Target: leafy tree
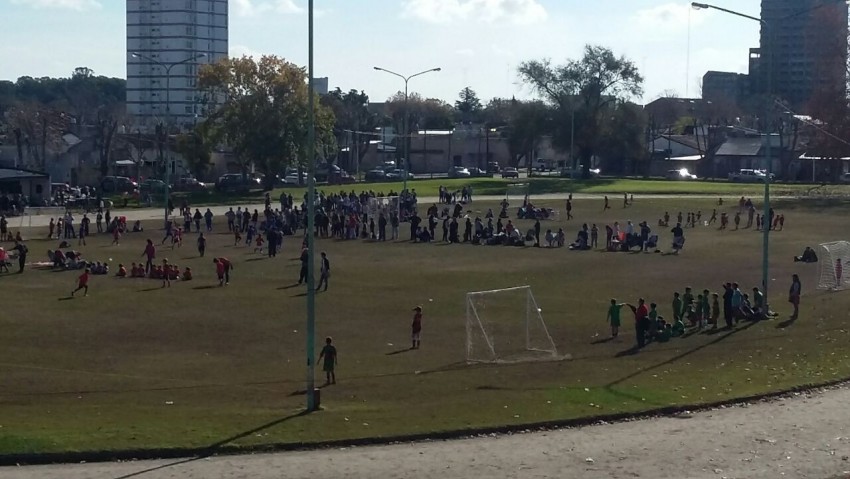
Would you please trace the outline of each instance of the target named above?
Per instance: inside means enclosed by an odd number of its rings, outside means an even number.
[[[230,145],[245,174],[252,163],[265,177],[264,188],[272,189],[276,177],[286,166],[295,164],[302,168],[307,155],[308,115],[308,95],[315,95],[317,153],[321,158],[336,147],[333,132],[334,114],[331,109],[322,105],[315,93],[308,90],[306,73],[304,69],[276,56],[264,56],[257,61],[248,57],[225,59],[202,68],[199,75],[199,88],[204,92],[210,114],[204,123],[212,142]]]
[[[610,109],[630,97],[641,95],[643,79],[634,63],[624,57],[616,57],[612,51],[606,47],[586,45],[582,58],[568,61],[565,65],[553,65],[549,59],[523,62],[518,69],[521,79],[532,87],[543,99],[557,110],[554,143],[561,148],[569,148],[569,121],[574,111],[576,120],[575,137],[578,154],[584,167],[584,175],[588,177],[591,161],[602,141],[603,124],[610,120]]]
[[[455,103],[455,108],[459,115],[459,120],[463,123],[471,123],[479,120],[479,115],[483,109],[483,107],[475,91],[470,87],[466,87],[460,91],[459,98]]]
[[[386,103],[386,110],[388,117],[384,124],[390,124],[400,136],[404,132],[404,124],[405,112],[408,116],[408,126],[411,133],[421,129],[436,130],[447,130],[452,129],[454,125],[453,116],[454,112],[451,106],[439,99],[424,99],[420,94],[413,92],[408,95],[407,108],[405,108],[404,92],[399,91],[388,99]],[[400,137],[396,142],[398,158],[403,155]]]
[[[343,92],[338,88],[321,98],[322,103],[333,111],[335,118],[334,132],[336,136],[338,145],[350,139],[354,141],[349,154],[353,151],[357,151],[357,157],[362,158],[368,151],[370,141],[374,139],[372,134],[380,124],[379,116],[369,108],[369,97],[364,92],[355,90]],[[354,165],[349,163],[344,167],[351,169]],[[347,158],[349,162],[353,159],[349,155]]]
[[[552,119],[552,109],[541,101],[518,102],[514,101],[512,112],[506,131],[508,139],[508,146],[511,159],[511,166],[517,167],[522,159],[526,157],[529,171],[532,166],[531,156],[538,146],[543,135],[549,132]]]
[[[116,108],[108,108],[104,107],[99,110],[94,124],[95,128],[94,133],[94,142],[98,152],[100,174],[102,178],[108,175],[114,143],[115,135],[122,113],[120,109]]]
[[[35,169],[42,170],[46,169],[47,155],[48,151],[54,151],[61,146],[62,136],[69,126],[69,117],[61,112],[36,103],[25,103],[16,105],[8,110],[5,115],[6,120],[11,128],[15,139],[18,153],[18,164],[24,166]]]
[[[206,172],[211,165],[212,153],[212,145],[205,140],[209,136],[204,130],[204,125],[201,125],[192,131],[178,135],[175,139],[175,151],[183,157],[188,165],[189,169],[196,178],[203,178]]]

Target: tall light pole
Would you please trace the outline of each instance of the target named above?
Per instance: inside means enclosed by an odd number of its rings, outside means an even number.
[[[770,187],[772,171],[772,163],[771,152],[772,148],[770,134],[768,127],[769,115],[773,105],[772,94],[774,61],[772,48],[774,35],[773,25],[761,18],[709,4],[692,1],[691,5],[695,10],[712,9],[760,23],[767,33],[767,65],[761,64],[760,68],[767,68],[766,81],[764,121],[766,133],[765,152],[767,163],[766,174],[764,180],[764,190],[762,279],[765,304],[765,310],[769,312],[768,301],[769,271],[769,238],[771,225],[770,220]],[[778,19],[784,20],[800,16],[829,5],[825,3],[811,8],[805,9]]]
[[[772,167],[770,130],[768,129],[769,113],[772,104],[770,97],[772,90],[772,77],[773,63],[768,55],[768,61],[766,77],[766,89],[765,94],[767,98],[765,106],[764,116],[765,136],[766,174],[764,180],[764,202],[763,221],[762,282],[765,305],[765,310],[769,312],[768,301],[769,271],[769,248],[770,222],[770,188]],[[767,22],[760,18],[709,4],[692,2],[692,7],[697,10],[704,9],[713,9],[758,22],[768,31],[768,36],[773,34]],[[764,62],[759,67],[764,68]],[[765,42],[769,45],[772,42]]]
[[[159,66],[165,70],[166,76],[166,103],[165,134],[166,148],[168,140],[170,125],[170,87],[171,69],[175,66],[187,63],[206,57],[204,53],[197,54],[177,62],[165,63],[138,52],[132,52],[131,56],[135,58],[139,58]],[[169,214],[170,184],[169,180],[170,172],[170,165],[165,163],[165,189],[164,187],[165,202],[164,209],[165,213],[164,217],[165,225],[167,225]]]
[[[404,114],[403,131],[404,145],[403,154],[405,155],[403,172],[404,176],[403,181],[403,191],[407,192],[407,186],[410,156],[409,151],[409,145],[410,135],[408,121],[409,117],[408,102],[408,86],[409,82],[412,78],[433,72],[440,72],[441,68],[434,68],[427,70],[408,76],[403,75],[380,67],[375,66],[373,70],[381,71],[398,77],[403,80],[405,85],[404,96]]]
[[[308,0],[308,120],[307,150],[308,176],[307,205],[307,240],[308,256],[306,285],[307,289],[307,330],[306,339],[307,373],[306,383],[307,411],[315,411],[318,406],[315,395],[315,281],[314,277],[315,243],[315,155],[316,151],[315,136],[314,67],[314,0]]]

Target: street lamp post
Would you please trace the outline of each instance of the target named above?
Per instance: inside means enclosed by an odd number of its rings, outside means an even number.
[[[769,130],[766,135],[766,147],[767,168],[764,183],[764,217],[768,224],[764,225],[765,221],[763,219],[763,256],[762,273],[763,291],[765,302],[765,309],[769,311],[768,302],[769,242],[770,226],[770,189],[772,166],[771,152],[772,148]],[[692,2],[691,6],[695,9],[712,9],[743,18],[758,22],[767,30],[768,37],[772,39],[774,34],[773,25],[761,18],[705,3]],[[771,97],[772,91],[774,58],[773,51],[769,51],[766,78],[766,99],[764,120],[766,131],[769,114],[773,104]],[[784,20],[804,15],[829,5],[828,3],[822,3],[813,7],[796,12],[779,19]],[[772,42],[766,42],[772,46]]]
[[[408,86],[409,82],[412,78],[433,72],[440,72],[441,68],[434,68],[427,70],[408,76],[403,75],[380,67],[375,66],[373,70],[381,71],[398,77],[403,80],[405,85],[404,96],[404,118],[403,125],[404,151],[403,186],[403,191],[407,192],[407,185],[409,168],[408,164],[410,160],[409,155],[409,134],[410,136],[408,121],[409,116],[408,103]]]
[[[762,282],[765,307],[765,311],[769,311],[768,300],[769,278],[769,238],[771,225],[770,220],[770,187],[772,171],[772,149],[770,131],[768,125],[771,106],[772,80],[773,71],[772,51],[769,51],[766,78],[766,98],[764,114],[765,139],[766,173],[764,180],[763,211]],[[697,10],[704,9],[712,9],[754,21],[759,22],[768,32],[768,36],[773,34],[771,27],[764,19],[705,3],[692,2],[692,7]]]
[[[316,151],[315,138],[314,66],[314,0],[308,0],[308,7],[308,135],[306,148],[308,169],[307,210],[307,242],[308,254],[306,286],[307,290],[307,321],[306,344],[307,368],[306,388],[307,408],[308,412],[316,410],[318,406],[315,395],[315,266],[315,237],[314,233],[316,209],[315,200],[315,155]]]
[[[203,53],[198,54],[177,62],[165,63],[138,52],[131,52],[132,57],[141,59],[157,65],[164,69],[166,74],[166,101],[165,134],[166,148],[169,134],[170,122],[170,87],[171,69],[175,66],[187,63],[207,56]],[[170,213],[169,209],[170,189],[170,165],[165,164],[165,186],[164,190],[165,200],[164,210],[165,210],[164,220],[166,226]]]

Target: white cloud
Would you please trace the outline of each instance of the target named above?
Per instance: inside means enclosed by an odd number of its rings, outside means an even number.
[[[648,29],[655,30],[659,29],[676,30],[683,30],[687,29],[689,21],[693,26],[702,23],[710,12],[700,12],[692,14],[692,9],[688,3],[675,3],[671,2],[637,11],[634,15],[631,22],[644,29]]]
[[[475,55],[475,51],[473,49],[469,48],[463,48],[455,51],[455,55],[456,54],[460,56],[471,57]]]
[[[407,0],[404,9],[405,15],[434,23],[451,23],[456,21],[477,20],[489,23],[500,21],[507,21],[519,24],[530,24],[545,20],[548,15],[546,9],[536,0]]]
[[[11,0],[12,4],[29,6],[35,8],[46,8],[69,9],[81,11],[94,8],[100,8],[101,4],[96,0]]]
[[[272,11],[285,14],[303,13],[305,9],[301,7],[293,0],[234,0],[235,13],[239,16],[246,17],[253,16]]]

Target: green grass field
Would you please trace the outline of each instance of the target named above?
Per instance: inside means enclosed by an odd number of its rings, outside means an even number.
[[[726,182],[698,181],[671,181],[660,179],[628,179],[606,178],[584,181],[561,178],[536,177],[529,179],[503,179],[498,176],[494,178],[450,179],[422,179],[409,182],[409,188],[414,189],[422,197],[437,197],[439,185],[458,190],[465,186],[472,186],[475,195],[504,195],[509,184],[527,183],[532,194],[603,194],[620,195],[624,192],[649,195],[694,195],[761,196],[764,187],[760,184],[738,184]],[[211,190],[203,193],[176,193],[177,198],[187,197],[193,205],[262,203],[264,192],[255,192],[248,194],[224,194]],[[830,185],[819,187],[812,185],[778,183],[771,186],[775,196],[838,196],[850,194],[850,185]],[[318,189],[328,192],[373,190],[377,192],[400,191],[403,187],[401,181],[338,186],[318,185]],[[305,188],[301,187],[277,188],[270,193],[274,200],[284,191],[298,197],[303,196]],[[116,199],[116,205],[123,203]]]
[[[847,204],[788,200],[776,208],[787,217],[785,230],[772,235],[770,297],[780,319],[650,345],[637,354],[628,354],[634,339],[627,314],[622,340],[607,342],[606,305],[611,297],[633,302],[640,296],[659,303],[661,314],[669,316],[671,293],[686,286],[717,291],[723,281],[739,281],[747,289],[760,282],[761,235],[749,230],[720,232],[707,226],[686,231],[688,242],[682,255],[577,252],[559,249],[319,240],[332,262],[331,288],[317,296],[318,336],[333,336],[339,350],[338,384],[322,389],[323,411],[301,417],[305,376],[305,300],[303,287],[297,287],[299,238],[286,237],[282,256],[270,260],[244,247],[233,248],[230,234],[211,235],[206,259],[197,258],[191,234],[182,250],[161,250],[159,256],[195,271],[196,280],[161,289],[158,281],[95,276],[88,297],[68,299],[77,274],[31,269],[22,275],[1,274],[2,302],[0,345],[0,454],[200,446],[224,443],[242,445],[360,438],[524,423],[620,412],[634,412],[674,404],[696,404],[850,376],[849,294],[816,292],[817,266],[791,262],[804,246],[847,238]],[[530,284],[560,353],[570,354],[573,360],[502,365],[465,365],[465,292]],[[638,200],[634,207],[601,212],[599,201],[576,201],[578,222],[648,221],[654,225],[664,211],[701,210],[705,220],[714,205],[712,200]],[[89,260],[112,260],[112,265],[140,260],[145,237],[158,241],[162,232],[129,234],[116,248],[105,235],[92,237],[82,251]],[[805,293],[799,322],[787,324],[790,305],[785,301],[792,272],[801,275]],[[423,349],[407,352],[412,306],[424,305]],[[210,258],[217,254],[234,260],[235,269],[231,286],[218,288]],[[28,244],[34,261],[59,242],[36,239],[44,233],[36,230]],[[581,223],[543,222],[544,229],[564,227],[570,241]],[[662,230],[662,246],[668,246],[670,234]],[[473,204],[480,213],[495,204]]]

